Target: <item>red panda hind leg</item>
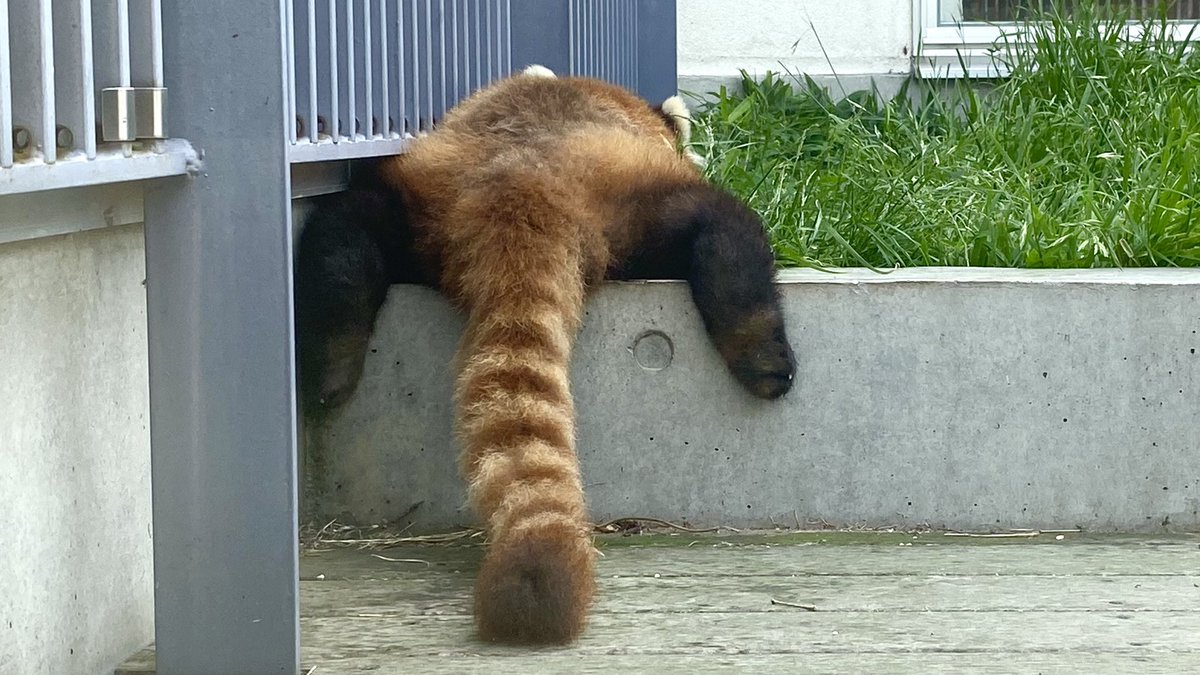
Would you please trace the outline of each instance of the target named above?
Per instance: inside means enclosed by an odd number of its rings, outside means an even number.
[[[360,378],[376,316],[385,299],[396,262],[389,249],[387,233],[392,229],[392,204],[383,194],[369,190],[354,190],[321,198],[301,234],[298,245],[295,277],[297,349],[303,406],[308,414],[319,415],[342,404],[354,390]]]
[[[509,176],[500,184],[483,187],[460,200],[450,219],[463,239],[453,247],[447,270],[463,270],[455,289],[469,311],[468,327],[460,349],[457,388],[457,429],[463,444],[462,466],[472,506],[485,522],[489,542],[476,583],[475,616],[480,636],[485,640],[516,643],[567,643],[582,633],[595,589],[595,558],[575,447],[574,410],[568,380],[568,363],[583,304],[584,276],[578,221],[567,214],[566,203],[534,179]]]

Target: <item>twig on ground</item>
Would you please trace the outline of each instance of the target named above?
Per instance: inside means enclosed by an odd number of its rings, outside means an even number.
[[[383,548],[412,543],[429,544],[447,544],[469,539],[474,539],[483,536],[483,531],[479,529],[462,529],[454,532],[424,535],[398,536],[370,538],[336,539],[326,540],[323,544],[341,546],[357,546],[361,548]]]
[[[412,558],[393,558],[377,554],[371,554],[372,557],[388,562],[403,563],[410,563],[423,564],[427,566],[431,566],[430,562],[425,560]]]
[[[770,598],[770,604],[775,605],[796,608],[811,612],[815,612],[819,610],[813,605],[801,604],[778,600],[774,598]]]
[[[1030,538],[1040,536],[1043,531],[1036,531],[1020,532],[986,533],[954,532],[945,532],[943,536],[956,537],[985,538]]]
[[[1079,528],[1057,529],[1041,529],[1019,528],[1006,528],[1006,531],[1016,533],[1039,532],[1043,534],[1076,533],[1080,533],[1083,531]]]
[[[323,527],[319,529],[317,533],[313,536],[312,543],[320,543],[321,538],[328,529],[337,522],[337,519],[335,518],[326,523]]]

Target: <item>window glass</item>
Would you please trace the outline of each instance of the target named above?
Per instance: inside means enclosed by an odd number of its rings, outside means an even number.
[[[938,0],[938,20],[940,25],[949,25],[964,23],[1010,22],[1022,20],[1027,17],[1029,8],[1049,9],[1053,7],[1053,0]],[[1158,4],[1157,0],[1108,0],[1105,4],[1116,9],[1129,10],[1134,18],[1154,13]],[[1177,20],[1193,20],[1200,19],[1200,0],[1179,0],[1171,5],[1168,10],[1168,17]],[[1065,4],[1069,10],[1071,2],[1067,0]]]

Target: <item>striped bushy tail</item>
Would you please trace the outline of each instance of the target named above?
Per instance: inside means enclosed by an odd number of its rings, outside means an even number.
[[[488,545],[476,583],[475,618],[482,639],[516,643],[568,643],[583,630],[595,588],[595,556],[575,448],[574,410],[568,382],[569,357],[583,302],[583,286],[576,243],[563,241],[560,248],[548,241],[543,228],[528,249],[519,245],[520,231],[509,222],[505,240],[493,247],[477,240],[487,251],[474,261],[471,269],[491,268],[491,273],[469,275],[486,286],[463,289],[470,300],[470,319],[459,357],[460,372],[457,386],[458,430],[463,447],[462,470],[468,480],[470,503],[487,525]]]

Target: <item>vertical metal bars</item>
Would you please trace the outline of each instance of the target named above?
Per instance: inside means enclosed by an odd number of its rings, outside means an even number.
[[[307,129],[310,142],[316,143],[318,139],[318,112],[319,108],[317,88],[318,84],[316,28],[316,17],[315,0],[307,0],[307,50],[309,107],[308,108]]]
[[[455,102],[492,80],[537,62],[561,74],[573,73],[605,78],[636,89],[646,41],[637,39],[645,24],[637,18],[640,7],[656,4],[654,0],[354,0],[279,0],[285,30],[281,55],[285,72],[287,125],[283,135],[294,146],[357,145],[360,149],[309,152],[300,161],[396,152],[398,144],[370,150],[360,144],[371,141],[393,141],[432,127]],[[0,0],[4,30],[0,32],[0,166],[95,158],[101,150],[96,133],[98,90],[115,87],[164,87],[162,0]]]
[[[425,117],[417,123],[417,130],[425,130],[431,128],[434,120],[434,54],[433,47],[434,37],[432,28],[434,24],[432,19],[433,7],[432,0],[425,0],[424,26],[425,56],[424,83],[426,106]],[[416,36],[414,36],[414,44],[416,41]]]
[[[364,147],[370,142],[395,140],[431,129],[454,103],[491,81],[536,63],[560,73],[599,77],[637,90],[649,39],[659,54],[646,63],[653,69],[667,68],[663,83],[674,80],[673,19],[665,25],[643,26],[638,12],[661,17],[675,10],[672,0],[382,0],[305,0],[304,9],[291,10],[295,0],[284,0],[289,42],[288,87],[291,94],[289,117],[299,117],[288,134],[304,152],[292,154],[296,162],[394,153],[400,146]]]
[[[53,152],[54,144],[51,136],[48,146],[43,109],[46,105],[45,92],[46,75],[41,71],[44,65],[42,36],[44,19],[40,2],[20,1],[9,5],[9,52],[13,95],[11,100],[12,132],[10,136],[14,151],[14,161],[38,161],[38,149],[47,147]]]
[[[479,5],[479,0],[474,0],[476,6],[475,10],[474,41],[475,68],[476,76],[475,88],[481,88],[488,80],[483,68],[484,61],[482,49],[483,19],[483,11]]]
[[[605,79],[639,91],[638,63],[640,50],[645,46],[639,40],[639,28],[642,24],[639,14],[643,7],[655,5],[647,0],[568,0],[569,46],[568,68],[572,74]],[[673,47],[673,19],[669,26],[654,25],[648,35],[664,39]],[[675,71],[673,54],[670,58],[656,63],[656,67],[669,67],[672,79]],[[665,17],[666,12],[654,9],[649,16]]]
[[[327,124],[328,135],[336,143],[341,139],[341,131],[339,113],[338,109],[340,98],[339,94],[337,8],[337,0],[327,0],[327,32],[329,92],[329,110]]]
[[[84,136],[84,152],[87,159],[95,159],[97,152],[97,134],[93,48],[93,29],[91,0],[79,0],[80,57],[80,87],[82,94],[82,132]],[[160,8],[160,14],[156,23],[158,36],[154,46],[157,57],[159,81],[155,86],[162,86],[161,69],[161,9],[157,0],[154,4]]]
[[[411,52],[410,75],[409,79],[412,98],[409,111],[410,115],[405,122],[405,130],[410,133],[415,134],[421,130],[421,99],[422,89],[421,80],[422,64],[420,38],[421,33],[420,29],[419,14],[420,0],[411,0],[409,19],[409,37]]]
[[[509,73],[513,72],[512,56],[512,25],[511,0],[504,0],[503,4],[504,10],[504,26],[505,48],[503,54],[505,61],[505,73]]]
[[[90,4],[73,0],[68,2],[54,2],[52,9],[53,25],[59,27],[58,34],[53,36],[54,108],[56,112],[55,118],[54,150],[59,159],[66,159],[79,143],[84,143],[83,133],[86,129],[84,114],[95,106],[87,104],[86,97],[95,93],[88,82],[90,75],[90,53],[85,54],[82,48],[90,39],[90,33],[76,32],[79,26],[90,22]],[[62,28],[70,27],[69,31]]]
[[[161,0],[151,0],[150,5],[151,39],[152,46],[151,53],[152,74],[151,79],[151,87],[164,87],[162,41]]]
[[[460,97],[465,97],[470,95],[477,85],[473,85],[471,79],[471,41],[470,4],[467,0],[463,0],[462,9],[462,23],[463,35],[461,51],[456,51],[460,59],[463,75],[463,82]]]
[[[117,0],[116,6],[117,10],[117,21],[116,25],[117,39],[118,75],[119,79],[118,86],[127,87],[131,85],[130,47],[129,32],[129,15],[128,0]]]
[[[284,0],[285,15],[284,54],[285,70],[287,78],[287,95],[286,99],[288,116],[286,132],[288,141],[293,144],[298,140],[297,112],[297,103],[299,96],[297,92],[297,73],[296,54],[297,50],[295,38],[296,26],[294,0]]]
[[[484,31],[486,35],[486,50],[487,80],[495,80],[497,70],[494,55],[494,32],[492,28],[494,12],[494,3],[490,0],[484,0],[486,17],[484,27]]]
[[[99,89],[136,86],[163,88],[161,0],[114,0],[108,3],[91,0],[1,0],[0,5],[0,168],[8,169],[34,164],[53,165],[63,161],[95,160],[99,153],[97,130]],[[101,174],[81,172],[80,184],[95,182],[93,177]],[[57,179],[42,184],[63,184]],[[37,189],[36,180],[27,189]]]
[[[408,98],[405,83],[410,82],[407,72],[404,68],[404,19],[403,0],[396,0],[396,47],[393,51],[396,55],[396,66],[395,70],[396,76],[396,121],[395,128],[397,136],[403,137],[408,130],[407,122],[409,115]]]
[[[451,90],[456,99],[462,97],[460,80],[459,35],[459,17],[458,12],[459,0],[450,0],[451,10],[451,19],[450,23],[451,41],[449,56],[452,85]],[[444,60],[446,55],[444,48],[443,53]],[[443,48],[446,45],[443,40]],[[444,12],[444,1],[443,3],[443,14]]]
[[[11,66],[11,52],[9,36],[9,13],[8,0],[0,0],[0,168],[10,168],[13,164],[13,112]]]
[[[428,34],[432,42],[435,37],[439,47],[438,48],[436,60],[440,68],[434,68],[431,77],[436,76],[440,84],[440,102],[431,112],[428,124],[431,128],[442,116],[449,105],[446,64],[447,60],[447,47],[446,0],[438,0],[437,9],[437,19],[438,32]]]
[[[374,95],[373,87],[374,81],[372,45],[373,22],[372,11],[370,0],[362,0],[361,9],[363,28],[361,34],[364,65],[363,73],[364,87],[361,118],[362,133],[368,140],[376,135],[375,112],[373,107]]]
[[[53,24],[51,0],[39,0],[39,35],[40,49],[39,68],[41,80],[41,122],[40,135],[44,155],[43,159],[48,165],[55,162],[57,153],[55,140],[56,130],[53,43]]]
[[[346,89],[345,101],[346,119],[344,125],[346,137],[353,141],[358,131],[358,125],[356,117],[356,89],[354,5],[353,0],[344,2],[345,38],[345,45],[343,54]]]
[[[8,0],[0,0],[0,168],[12,168],[12,51],[8,43]]]
[[[378,7],[378,18],[380,54],[380,93],[378,107],[380,130],[381,135],[386,139],[391,137],[393,124],[391,119],[390,98],[390,73],[394,71],[390,68],[391,54],[389,47],[389,27],[387,10],[388,0],[380,0]]]

